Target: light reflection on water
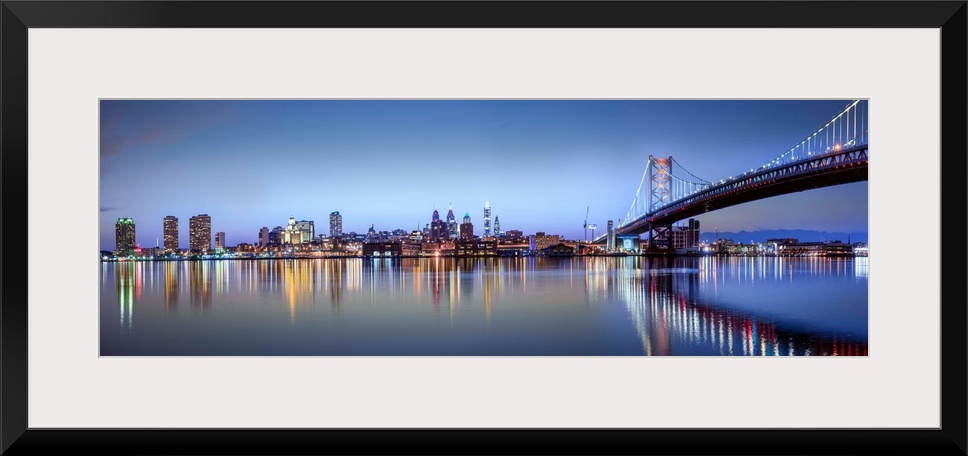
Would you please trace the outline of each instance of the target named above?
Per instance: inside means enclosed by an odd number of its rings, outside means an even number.
[[[578,257],[572,258],[344,259],[101,263],[101,355],[351,355],[468,356],[559,355],[563,356],[692,355],[720,356],[867,355],[867,258],[637,258]]]

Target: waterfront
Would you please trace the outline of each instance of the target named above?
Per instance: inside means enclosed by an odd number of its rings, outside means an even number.
[[[867,258],[702,257],[698,258],[590,257],[558,258],[509,258],[349,259],[100,263],[100,355],[336,356],[341,355],[486,356],[795,355],[867,355]]]

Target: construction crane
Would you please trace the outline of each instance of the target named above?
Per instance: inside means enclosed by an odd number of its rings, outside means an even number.
[[[588,225],[587,222],[589,210],[589,206],[586,206],[586,215],[583,226],[584,232],[584,242],[588,243],[587,242],[587,229]]]

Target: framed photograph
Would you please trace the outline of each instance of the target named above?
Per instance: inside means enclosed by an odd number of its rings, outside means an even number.
[[[5,454],[61,453],[327,454],[331,453],[966,454],[965,297],[963,262],[950,260],[964,233],[965,194],[965,2],[389,2],[2,2],[3,273],[0,450]]]

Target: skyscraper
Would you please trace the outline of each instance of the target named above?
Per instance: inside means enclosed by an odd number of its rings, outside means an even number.
[[[500,228],[499,217],[495,215],[494,228],[494,235],[499,237],[501,233]]]
[[[692,248],[696,248],[699,246],[700,234],[700,225],[699,220],[693,219],[691,217],[688,221],[688,226],[689,236],[687,236],[687,247]]]
[[[178,219],[173,216],[166,216],[163,220],[164,250],[168,252],[173,252],[178,250]]]
[[[448,232],[450,238],[457,239],[458,229],[458,225],[451,206],[449,209],[446,218]]]
[[[484,206],[483,236],[486,237],[490,236],[491,232],[491,210],[490,206],[489,201],[485,201]]]
[[[607,236],[606,247],[608,251],[612,251],[616,248],[615,241],[616,234],[615,232],[613,222],[612,220],[608,220],[607,225]]]
[[[296,228],[301,234],[301,243],[312,242],[313,238],[315,237],[314,222],[310,221],[303,220],[296,223]]]
[[[217,232],[215,235],[215,247],[218,251],[218,249],[223,249],[226,247],[225,240],[225,233],[223,232]]]
[[[116,251],[121,254],[125,253],[129,253],[135,249],[135,224],[132,218],[119,218],[116,223]]]
[[[470,241],[474,239],[473,230],[473,226],[469,214],[465,213],[463,220],[463,222],[460,226],[460,240],[465,241]]]
[[[284,241],[285,234],[285,230],[282,226],[278,226],[269,232],[268,239],[270,245],[281,245]]]
[[[438,242],[448,240],[449,236],[448,228],[445,222],[440,219],[438,211],[434,210],[431,223],[429,237],[432,242]]]
[[[270,244],[269,239],[269,229],[266,227],[261,227],[259,234],[259,241],[258,243],[260,247],[265,247]]]
[[[206,214],[200,214],[190,218],[189,230],[190,240],[190,251],[197,253],[206,253],[211,250],[212,239],[211,226],[211,217]]]
[[[338,237],[342,235],[342,217],[338,211],[330,213],[330,228],[329,233],[330,237]]]

